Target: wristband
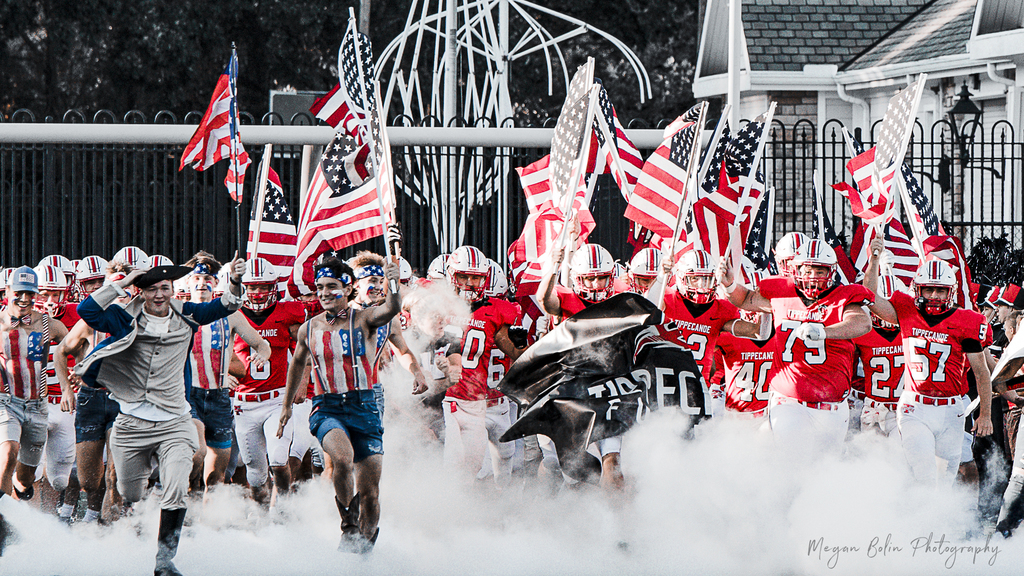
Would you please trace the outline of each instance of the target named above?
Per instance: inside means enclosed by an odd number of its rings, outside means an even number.
[[[723,286],[723,288],[727,294],[731,294],[737,289],[738,283],[734,280],[732,283],[727,286]]]
[[[229,280],[231,284],[237,286],[241,286],[242,284],[241,280],[237,280],[233,277],[229,277]]]

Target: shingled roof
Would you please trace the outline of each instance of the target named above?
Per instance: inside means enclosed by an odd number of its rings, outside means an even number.
[[[967,43],[970,39],[977,0],[931,0],[920,13],[897,27],[888,35],[878,40],[863,53],[852,59],[841,70],[855,70],[931,59],[937,57],[967,53]]]
[[[745,0],[743,4],[743,20],[751,69],[755,71],[802,71],[805,64],[831,64],[842,66],[876,42],[884,35],[919,10],[928,0]]]

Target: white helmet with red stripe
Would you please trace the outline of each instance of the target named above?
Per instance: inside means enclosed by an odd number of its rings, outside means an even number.
[[[604,248],[597,244],[584,244],[574,253],[570,263],[570,273],[573,289],[581,299],[591,302],[597,302],[605,300],[612,295],[613,291],[612,281],[615,263],[610,253]],[[588,280],[591,285],[587,286]]]
[[[76,279],[80,282],[85,282],[104,278],[108,262],[99,256],[92,255],[81,259],[76,267]]]
[[[957,280],[954,268],[947,262],[936,259],[932,259],[923,263],[919,268],[914,278],[912,287],[918,307],[926,314],[940,314],[954,306]],[[925,297],[923,288],[946,288],[946,294],[944,298]]]
[[[676,288],[685,299],[698,304],[706,304],[711,302],[715,295],[715,265],[710,254],[703,250],[695,249],[684,253],[675,267],[676,283]]]
[[[793,272],[791,265],[791,261],[801,247],[810,240],[807,236],[799,232],[791,232],[784,235],[776,244],[774,257],[780,275],[792,278]]]
[[[10,278],[13,274],[15,268],[7,267],[0,270],[0,289],[5,289],[8,283]]]
[[[661,251],[654,248],[649,247],[641,250],[631,259],[629,266],[629,273],[634,277],[639,276],[644,277],[655,278],[660,274],[662,257]]]
[[[485,295],[489,297],[502,297],[508,292],[509,286],[506,275],[499,264],[493,260],[489,260],[490,270],[485,289]]]
[[[246,289],[243,299],[243,305],[256,312],[262,312],[275,304],[278,298],[278,283],[279,279],[277,271],[271,263],[263,258],[256,257],[246,261],[246,271],[243,275],[242,282]],[[266,286],[267,292],[257,292],[252,289],[258,286]]]
[[[68,280],[63,271],[52,265],[41,262],[35,269],[37,277],[37,285],[40,292],[37,296],[35,306],[38,311],[47,313],[52,316],[56,316],[67,299]],[[58,295],[56,300],[51,300],[49,296],[41,292],[56,292]]]
[[[45,257],[37,264],[37,268],[43,265],[49,265],[54,267],[61,271],[68,279],[69,282],[73,280],[75,276],[75,268],[71,260],[61,255],[50,255]]]
[[[460,246],[448,257],[446,265],[446,275],[449,283],[461,297],[469,301],[475,301],[484,297],[486,285],[490,274],[490,261],[478,248],[471,246]],[[478,282],[466,283],[459,280],[456,275],[474,276],[482,279]]]
[[[427,276],[428,279],[437,281],[445,279],[447,274],[447,262],[450,255],[446,253],[442,253],[432,260],[428,267]]]
[[[835,273],[838,263],[837,256],[831,246],[818,238],[804,243],[793,257],[790,263],[792,268],[793,278],[798,290],[806,297],[815,301],[823,293],[833,286],[835,281]],[[814,268],[826,268],[827,272],[818,270]]]
[[[148,263],[149,258],[147,254],[136,246],[127,246],[122,248],[116,253],[112,259],[114,261],[121,261],[128,265],[133,269],[137,268]]]
[[[173,261],[169,258],[165,256],[161,255],[152,255],[149,259],[149,263],[150,267],[165,266],[174,266]]]

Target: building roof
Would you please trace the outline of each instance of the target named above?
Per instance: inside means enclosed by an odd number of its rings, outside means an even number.
[[[978,0],[931,0],[919,13],[896,27],[887,35],[877,41],[865,51],[853,58],[840,69],[849,71],[931,59],[944,56],[967,54],[967,43],[970,39]]]
[[[806,64],[830,64],[841,66],[875,43],[887,33],[921,9],[930,0],[745,0],[742,5],[745,38],[752,71],[802,71]]]

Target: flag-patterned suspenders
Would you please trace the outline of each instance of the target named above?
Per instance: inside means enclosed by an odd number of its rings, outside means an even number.
[[[41,360],[39,371],[37,378],[37,394],[39,399],[47,399],[48,393],[46,367],[46,362]],[[48,348],[51,342],[50,327],[50,319],[49,315],[44,313],[41,317],[43,328],[42,338],[39,342],[45,342]]]

